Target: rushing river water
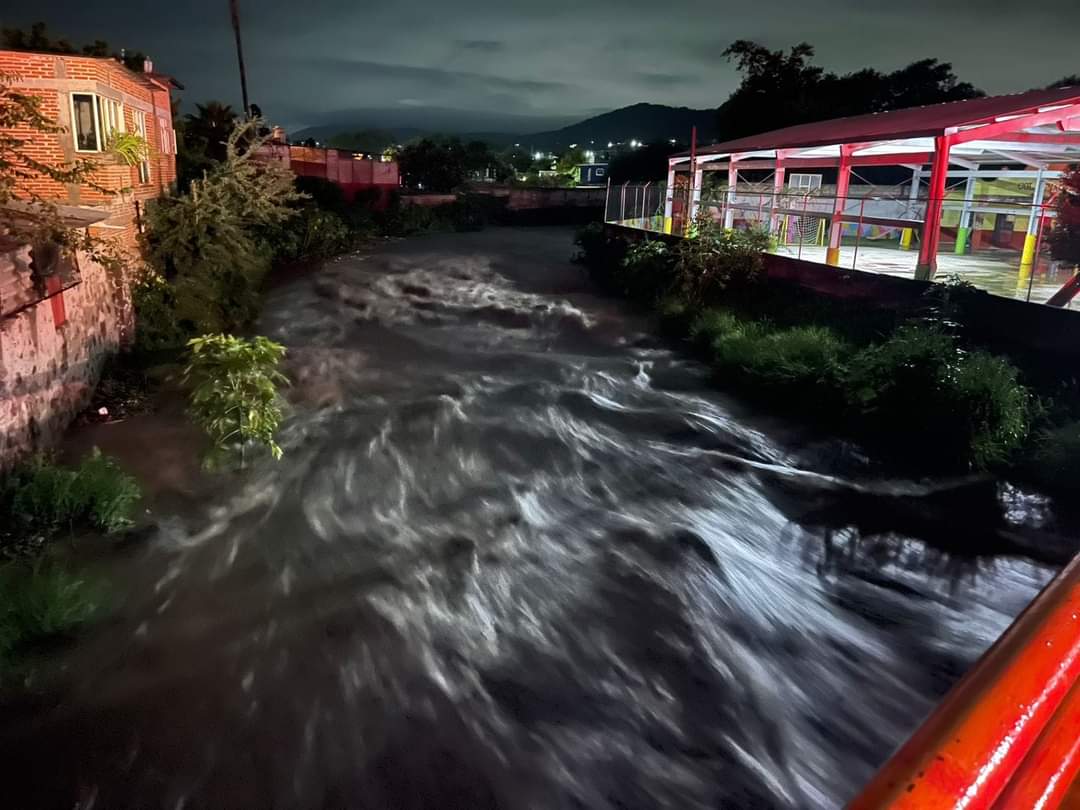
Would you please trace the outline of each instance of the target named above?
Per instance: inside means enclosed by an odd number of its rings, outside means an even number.
[[[825,504],[839,493],[920,491],[913,485],[878,480],[834,442],[811,440],[715,391],[704,369],[650,337],[651,324],[589,291],[569,257],[569,233],[549,230],[498,230],[398,242],[367,256],[348,257],[270,293],[261,330],[288,345],[292,408],[283,439],[285,458],[213,482],[206,505],[169,515],[145,542],[119,550],[102,563],[121,596],[115,617],[47,662],[35,701],[15,704],[0,728],[5,807],[123,810],[166,808],[589,808],[819,808],[844,803],[1052,574],[1051,568],[1013,557],[962,563],[902,534],[857,538]],[[169,462],[136,419],[110,427],[114,443],[145,442],[127,455],[167,476]],[[973,515],[952,512],[922,534],[960,532]]]

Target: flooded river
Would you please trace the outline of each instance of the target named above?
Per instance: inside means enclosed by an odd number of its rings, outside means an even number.
[[[829,501],[921,492],[919,484],[881,480],[851,449],[766,418],[716,390],[706,370],[653,337],[653,324],[591,291],[573,264],[568,230],[499,230],[411,239],[337,261],[271,292],[260,330],[287,345],[292,386],[282,462],[260,462],[239,476],[202,479],[147,539],[111,552],[97,563],[118,592],[113,617],[39,666],[29,700],[11,701],[0,726],[5,807],[134,810],[209,808],[507,808],[828,808],[846,802],[1053,573],[1049,566],[1012,557],[959,561],[900,531],[859,537]],[[175,488],[177,449],[136,416],[94,439]],[[924,536],[962,532],[984,518],[961,511],[911,522]],[[1014,498],[1010,510],[1028,520],[1026,501]]]

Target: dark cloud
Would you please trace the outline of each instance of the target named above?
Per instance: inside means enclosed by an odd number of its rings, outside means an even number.
[[[494,53],[503,50],[504,43],[492,40],[459,40],[457,44],[461,49],[489,53]]]
[[[403,81],[418,86],[436,88],[442,93],[452,86],[474,92],[538,93],[567,90],[569,86],[561,82],[545,81],[533,79],[518,79],[433,67],[383,63],[360,60],[339,58],[314,60],[306,65],[346,81],[358,77],[371,81]]]
[[[633,76],[634,82],[644,87],[654,88],[673,87],[695,83],[701,80],[699,76],[688,74],[680,74],[649,72],[635,72]]]
[[[1075,0],[1044,0],[1019,14],[1014,0],[910,0],[903,4],[870,3],[865,0],[768,0],[739,4],[700,0],[589,0],[454,0],[399,0],[360,4],[352,0],[240,0],[252,98],[270,115],[294,128],[319,119],[329,110],[460,110],[470,121],[481,115],[503,117],[509,127],[528,120],[573,117],[643,101],[694,107],[716,107],[739,82],[735,69],[719,56],[731,41],[744,37],[778,49],[804,40],[815,45],[819,65],[841,73],[869,66],[889,71],[926,56],[952,62],[959,77],[991,92],[1013,92],[1045,84],[1080,69],[1074,54],[1080,26]],[[117,46],[144,50],[187,85],[186,102],[216,98],[238,105],[238,83],[227,5],[223,0],[188,0],[181,2],[38,0],[3,14],[6,27],[44,20],[58,33],[80,42],[103,38]]]

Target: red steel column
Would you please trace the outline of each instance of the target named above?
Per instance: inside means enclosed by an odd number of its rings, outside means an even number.
[[[856,145],[840,145],[840,159],[838,171],[837,187],[831,224],[826,260],[827,264],[834,266],[839,265],[840,257],[840,246],[842,231],[842,223],[839,216],[843,214],[849,191],[851,170],[850,159]]]
[[[935,147],[930,178],[925,218],[922,228],[920,250],[915,276],[919,280],[931,280],[936,272],[936,258],[939,246],[941,221],[949,161],[951,142],[948,136],[937,136],[935,140]]]

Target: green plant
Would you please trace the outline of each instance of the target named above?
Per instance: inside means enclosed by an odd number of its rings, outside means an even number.
[[[274,439],[282,418],[281,400],[277,388],[288,381],[278,369],[286,348],[262,336],[247,339],[216,333],[188,341],[189,359],[183,378],[191,385],[190,412],[194,421],[204,429],[211,440],[212,448],[207,458],[207,466],[216,466],[237,450],[244,464],[246,446],[253,444],[265,446],[276,460],[283,452]]]
[[[52,531],[64,525],[72,529],[82,524],[107,532],[116,532],[132,525],[136,507],[141,497],[140,489],[134,479],[122,471],[115,462],[95,449],[74,468],[60,467],[40,456],[13,471],[5,482],[0,499],[12,521],[29,531]]]
[[[1074,492],[1080,484],[1080,421],[1069,421],[1056,426],[1043,428],[1037,435],[1028,458],[1024,460],[1023,471],[1027,477],[1051,492]]]
[[[148,281],[135,299],[138,321],[169,320],[142,330],[150,343],[139,348],[164,348],[160,343],[179,336],[180,342],[197,334],[231,330],[247,325],[257,313],[260,285],[272,259],[267,236],[296,214],[296,204],[307,198],[294,188],[292,175],[278,165],[258,163],[252,155],[265,141],[258,120],[237,123],[225,143],[225,159],[192,183],[186,194],[159,199],[147,207],[146,257],[157,278]],[[162,289],[158,281],[164,281],[169,290]]]
[[[664,241],[646,239],[630,245],[621,263],[622,269],[618,276],[622,293],[632,298],[653,302],[671,285],[671,273],[673,261],[673,252]]]
[[[862,433],[915,458],[938,460],[945,464],[982,468],[1002,461],[1020,446],[1027,434],[1030,393],[1019,383],[1017,370],[1006,361],[983,352],[963,352],[952,336],[933,328],[904,326],[882,343],[865,348],[852,357],[846,377],[848,401],[853,415],[862,423]]]
[[[32,645],[67,636],[99,616],[106,608],[106,591],[102,583],[71,574],[52,562],[40,560],[32,564],[23,562],[9,563],[0,570],[0,669],[15,654]]]
[[[703,208],[691,222],[691,236],[680,241],[674,268],[677,287],[692,305],[705,305],[715,301],[723,290],[733,284],[745,284],[758,278],[764,266],[764,254],[769,246],[769,237],[765,232],[754,230],[744,231],[726,230],[718,226],[708,209]]]
[[[301,207],[296,218],[277,230],[273,237],[271,247],[275,256],[280,259],[291,260],[326,258],[344,253],[354,248],[361,234],[351,229],[347,223],[337,214],[313,205],[306,205]]]
[[[134,167],[148,158],[150,151],[149,145],[145,138],[134,132],[128,132],[114,131],[106,144],[107,151],[117,157],[130,167]]]

